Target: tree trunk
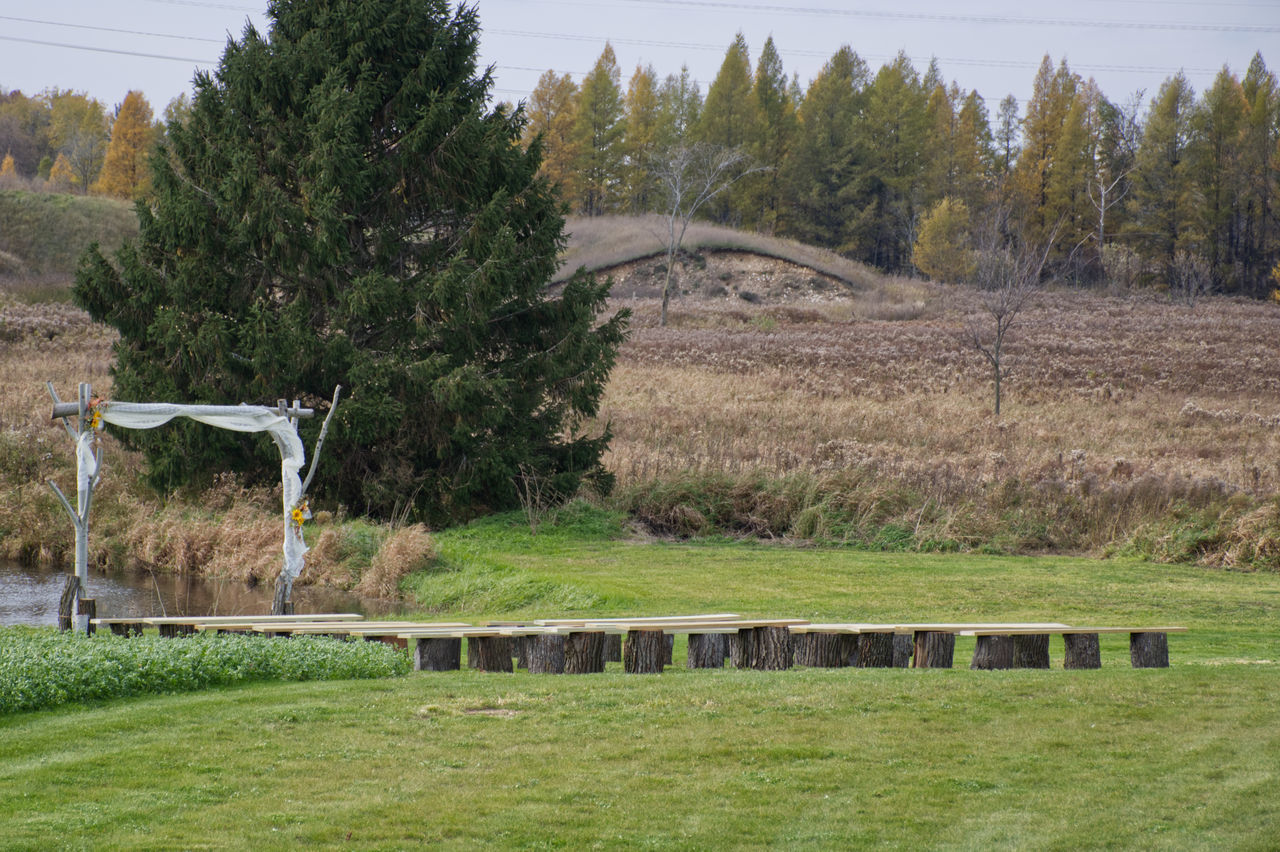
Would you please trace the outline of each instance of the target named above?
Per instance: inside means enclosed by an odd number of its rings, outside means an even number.
[[[58,623],[60,632],[71,631],[74,627],[74,617],[77,611],[77,602],[79,598],[80,590],[79,578],[74,574],[68,574],[60,599]]]
[[[1013,635],[1013,668],[1019,668],[1046,669],[1050,668],[1049,644],[1049,634],[1033,634],[1029,635]]]
[[[752,642],[752,633],[749,629],[741,629],[734,633],[725,635],[726,643],[730,661],[734,667],[740,669],[749,667],[750,649]]]
[[[564,654],[565,658],[564,672],[570,674],[600,673],[605,671],[605,654],[607,634],[596,632],[577,632],[568,634],[565,638]]]
[[[687,667],[691,669],[702,668],[723,668],[725,656],[726,635],[722,634],[710,633],[706,634],[688,634]]]
[[[663,662],[665,655],[665,634],[660,630],[631,630],[627,634],[623,649],[623,664],[626,673],[661,673],[663,669]]]
[[[749,664],[752,669],[772,671],[791,669],[793,657],[790,631],[785,627],[764,626],[752,629]]]
[[[271,614],[276,615],[289,615],[294,614],[294,605],[291,598],[292,581],[282,576],[277,579],[274,593]]]
[[[526,637],[526,650],[529,674],[563,674],[565,669],[565,637],[560,635],[539,635]]]
[[[809,667],[844,667],[849,665],[849,659],[853,652],[851,638],[848,634],[825,633],[802,633],[793,637],[795,652],[795,664]]]
[[[893,638],[893,667],[905,668],[910,667],[914,651],[914,639],[912,635],[904,633],[900,634],[894,633]]]
[[[895,645],[893,633],[863,633],[857,635],[857,657],[855,665],[861,668],[867,668],[894,667]]]
[[[914,644],[913,667],[918,668],[951,668],[953,664],[955,637],[952,633],[933,631],[915,631],[914,636]]]
[[[1099,638],[1098,634],[1073,634],[1067,633],[1063,635],[1065,648],[1064,669],[1101,669]]]
[[[664,642],[663,661],[664,665],[670,665],[673,663],[674,641],[674,635],[670,634],[664,634]]]
[[[460,670],[461,652],[461,638],[418,638],[414,658],[414,671],[445,671]]]
[[[619,634],[606,634],[604,638],[605,644],[605,662],[622,662],[622,645],[623,637]]]
[[[1151,632],[1147,633],[1130,633],[1130,650],[1132,666],[1136,668],[1147,668],[1154,667],[1161,668],[1169,666],[1167,639],[1167,634],[1162,632]]]
[[[1013,668],[1014,648],[1014,642],[1012,636],[978,635],[976,639],[976,643],[973,657],[970,668],[974,670],[1001,670]]]
[[[468,657],[468,667],[483,671],[513,672],[511,642],[509,637],[493,636],[491,637],[472,637],[467,639]]]

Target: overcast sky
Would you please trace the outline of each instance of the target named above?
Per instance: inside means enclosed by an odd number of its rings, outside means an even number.
[[[1182,68],[1200,93],[1225,63],[1242,77],[1254,52],[1261,51],[1270,68],[1280,71],[1280,0],[1078,0],[1051,2],[1040,0],[852,0],[477,0],[482,26],[482,63],[495,65],[495,99],[516,101],[526,98],[542,72],[550,68],[581,79],[610,40],[622,69],[623,87],[638,64],[651,64],[661,78],[687,64],[705,94],[736,32],[744,33],[754,63],[766,38],[772,35],[789,77],[795,72],[805,86],[840,45],[848,44],[875,69],[903,50],[922,71],[935,56],[945,78],[984,96],[992,113],[1003,96],[1029,97],[1036,68],[1045,54],[1096,80],[1109,99],[1121,101],[1138,88],[1153,96],[1163,80]],[[158,113],[174,97],[190,90],[193,71],[214,66],[229,35],[239,38],[248,20],[265,31],[265,0],[0,0],[0,89],[34,93],[50,87],[83,91],[112,107],[131,89],[140,88]]]

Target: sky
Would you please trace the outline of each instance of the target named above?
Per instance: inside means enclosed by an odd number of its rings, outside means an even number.
[[[836,50],[847,44],[875,70],[903,50],[921,72],[936,58],[944,78],[983,96],[993,116],[1000,100],[1010,93],[1023,102],[1030,96],[1036,70],[1045,54],[1086,78],[1093,77],[1109,100],[1124,102],[1138,89],[1151,98],[1165,79],[1182,69],[1198,93],[1208,87],[1225,64],[1242,78],[1254,53],[1261,51],[1270,69],[1280,71],[1280,0],[1057,0],[852,0],[473,0],[482,21],[481,64],[494,66],[494,99],[516,102],[526,98],[547,69],[582,79],[609,41],[618,57],[623,87],[638,65],[652,65],[661,78],[687,65],[705,95],[736,33],[742,31],[754,61],[771,35],[787,72],[806,86]],[[114,108],[130,89],[141,89],[157,113],[173,98],[190,90],[195,69],[213,70],[228,37],[240,38],[247,23],[267,31],[266,0],[0,0],[0,90],[32,94],[51,87],[82,91]]]

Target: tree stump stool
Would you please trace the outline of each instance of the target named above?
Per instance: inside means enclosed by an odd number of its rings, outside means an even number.
[[[142,636],[144,625],[140,622],[112,622],[108,625],[113,635],[128,637],[133,636]]]
[[[1147,668],[1154,667],[1161,668],[1169,666],[1167,634],[1162,632],[1139,633],[1130,633],[1130,652],[1132,667],[1137,668]]]
[[[537,635],[526,637],[525,643],[528,672],[532,674],[564,674],[566,664],[565,637],[561,635]]]
[[[733,666],[740,669],[750,667],[749,661],[752,638],[750,629],[741,629],[734,633],[724,635],[729,659]]]
[[[461,638],[419,638],[416,643],[414,658],[414,671],[445,671],[460,670],[461,652]]]
[[[726,638],[725,634],[710,633],[706,634],[688,634],[687,667],[692,669],[699,668],[723,668],[726,652]]]
[[[193,635],[196,631],[194,625],[188,624],[167,624],[161,623],[158,628],[160,637],[171,638],[179,638]]]
[[[787,627],[764,626],[750,629],[751,639],[749,645],[749,666],[755,670],[774,671],[792,668],[793,658],[791,635]]]
[[[1012,636],[982,635],[977,635],[975,649],[970,668],[974,670],[1001,670],[1013,668],[1014,650],[1014,642]]]
[[[1025,634],[1013,636],[1013,668],[1050,669],[1049,644],[1049,634]]]
[[[862,668],[883,668],[894,667],[895,657],[895,634],[888,632],[862,633],[857,635],[857,652],[855,666]]]
[[[954,633],[935,631],[922,631],[914,632],[914,649],[912,663],[915,668],[951,668],[953,664],[955,637]]]
[[[914,637],[909,634],[895,634],[893,636],[893,658],[892,663],[893,667],[906,668],[911,666],[914,652]]]
[[[488,636],[486,637],[469,637],[467,641],[468,667],[482,671],[505,672],[513,672],[513,657],[510,637],[500,636]]]
[[[514,664],[517,669],[528,669],[528,641],[531,637],[523,636],[512,637],[512,646],[515,656],[515,660]]]
[[[850,659],[855,650],[853,637],[847,634],[827,633],[801,633],[793,637],[795,658],[795,664],[810,667],[845,667],[850,665]]]
[[[606,650],[608,635],[600,632],[576,632],[566,635],[564,645],[564,673],[572,674],[602,673],[606,668]]]
[[[1064,669],[1101,669],[1099,635],[1095,633],[1089,634],[1081,634],[1063,633],[1065,649],[1064,660]]]
[[[652,673],[659,673],[663,672],[666,645],[664,632],[657,630],[629,630],[623,645],[623,659],[624,671],[629,674]]]
[[[664,642],[663,661],[664,665],[671,665],[673,662],[674,646],[674,635],[670,634],[664,634]]]

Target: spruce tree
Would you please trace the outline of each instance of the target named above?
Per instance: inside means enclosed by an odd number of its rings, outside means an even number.
[[[187,120],[172,123],[152,165],[155,194],[150,206],[139,206],[140,235],[109,263],[95,248],[85,254],[77,278],[75,297],[93,316],[118,328],[113,393],[122,399],[227,404],[294,399],[322,408],[337,383],[350,390],[332,423],[317,483],[320,497],[384,517],[411,513],[435,523],[517,503],[514,477],[529,472],[547,492],[572,493],[583,477],[597,474],[608,433],[582,433],[583,420],[594,415],[626,321],[623,314],[599,321],[607,287],[580,273],[554,292],[548,287],[564,238],[561,205],[539,170],[539,145],[520,146],[522,116],[487,106],[491,78],[476,68],[479,22],[474,8],[451,9],[446,0],[280,0],[269,5],[270,31],[264,36],[251,27],[228,45],[214,75],[198,74]],[[279,462],[268,442],[185,422],[123,436],[146,450],[154,480],[169,487],[217,470],[234,469],[271,481]],[[310,446],[319,422],[304,422],[304,438]]]

